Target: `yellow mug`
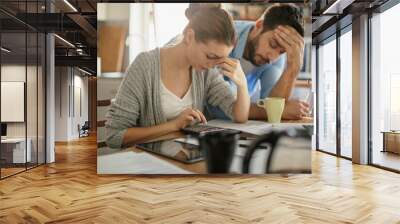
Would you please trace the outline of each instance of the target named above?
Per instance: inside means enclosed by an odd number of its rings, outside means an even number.
[[[282,116],[285,104],[285,98],[275,97],[266,97],[268,98],[258,100],[257,103],[258,106],[263,108],[265,109],[267,114],[268,122],[273,123],[280,123],[281,121]]]

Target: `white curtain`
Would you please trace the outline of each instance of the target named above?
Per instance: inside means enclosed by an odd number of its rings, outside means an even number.
[[[141,52],[153,49],[156,47],[161,47],[177,35],[181,34],[188,21],[185,15],[185,11],[188,6],[188,3],[171,3],[167,4],[155,3],[137,3],[133,4],[130,4],[130,18],[128,42],[129,46],[129,59],[131,63],[137,55]]]
[[[155,45],[160,47],[166,44],[170,40],[179,34],[181,34],[188,22],[187,18],[185,16],[185,11],[189,4],[187,3],[177,3],[169,4],[158,3],[154,4],[155,38]]]
[[[154,25],[152,13],[153,11],[153,3],[134,3],[130,5],[130,10],[129,33],[128,39],[129,49],[129,63],[133,61],[139,53],[150,49],[155,47],[151,37],[151,30]]]

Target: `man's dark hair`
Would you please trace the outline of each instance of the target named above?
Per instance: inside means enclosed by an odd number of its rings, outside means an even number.
[[[274,30],[277,26],[282,25],[287,25],[293,27],[300,35],[304,37],[303,18],[301,10],[297,6],[293,4],[274,4],[267,9],[264,15],[263,22],[263,32]]]

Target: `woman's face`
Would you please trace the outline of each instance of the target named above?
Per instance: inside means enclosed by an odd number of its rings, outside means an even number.
[[[194,69],[198,71],[205,70],[211,68],[220,63],[227,57],[233,48],[233,46],[228,46],[222,43],[212,40],[206,41],[205,43],[196,41],[194,35],[191,37],[187,37],[186,44],[187,42],[187,55],[189,62]]]

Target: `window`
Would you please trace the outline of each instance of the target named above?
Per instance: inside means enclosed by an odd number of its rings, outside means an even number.
[[[340,141],[341,145],[340,149],[341,155],[350,158],[352,157],[352,34],[351,29],[349,31],[341,35],[340,40],[340,122],[341,120],[340,129]]]
[[[400,130],[400,66],[398,52],[400,52],[400,45],[397,43],[400,38],[400,32],[394,27],[398,27],[398,21],[400,21],[400,6],[399,4],[381,13],[374,15],[371,20],[372,30],[372,47],[371,51],[372,62],[371,85],[371,117],[372,163],[378,165],[393,169],[400,170],[400,159],[398,154],[387,152],[383,144],[383,132],[394,130]],[[400,144],[395,147],[399,148]]]
[[[164,46],[168,42],[178,35],[182,33],[188,21],[185,15],[185,11],[188,7],[188,3],[163,4],[164,3],[152,3],[150,4],[130,4],[130,12],[129,45],[129,62],[133,61],[136,56],[141,52]]]
[[[0,145],[0,179],[18,173],[45,163],[45,66],[45,60],[46,56],[45,47],[46,41],[45,34],[37,30],[28,27],[5,14],[0,11],[0,17],[10,22],[0,24],[0,44],[1,50],[0,64],[1,98],[12,95],[14,96],[15,101],[5,101],[1,100],[0,110],[2,115],[1,122],[3,128],[2,133],[2,142]],[[43,10],[40,6],[44,4],[43,0],[33,2],[21,2],[17,5],[21,8],[21,16],[25,13],[39,13]],[[9,109],[15,104],[18,104],[18,111]]]
[[[178,34],[182,34],[183,30],[188,22],[187,18],[185,16],[185,11],[188,7],[189,3],[184,3],[166,4],[158,3],[154,4],[155,32],[156,46],[162,46],[169,42],[173,38],[177,36]]]
[[[336,41],[335,37],[332,37],[333,40],[319,46],[318,53],[318,100],[318,149],[324,151],[332,153],[336,153]]]

